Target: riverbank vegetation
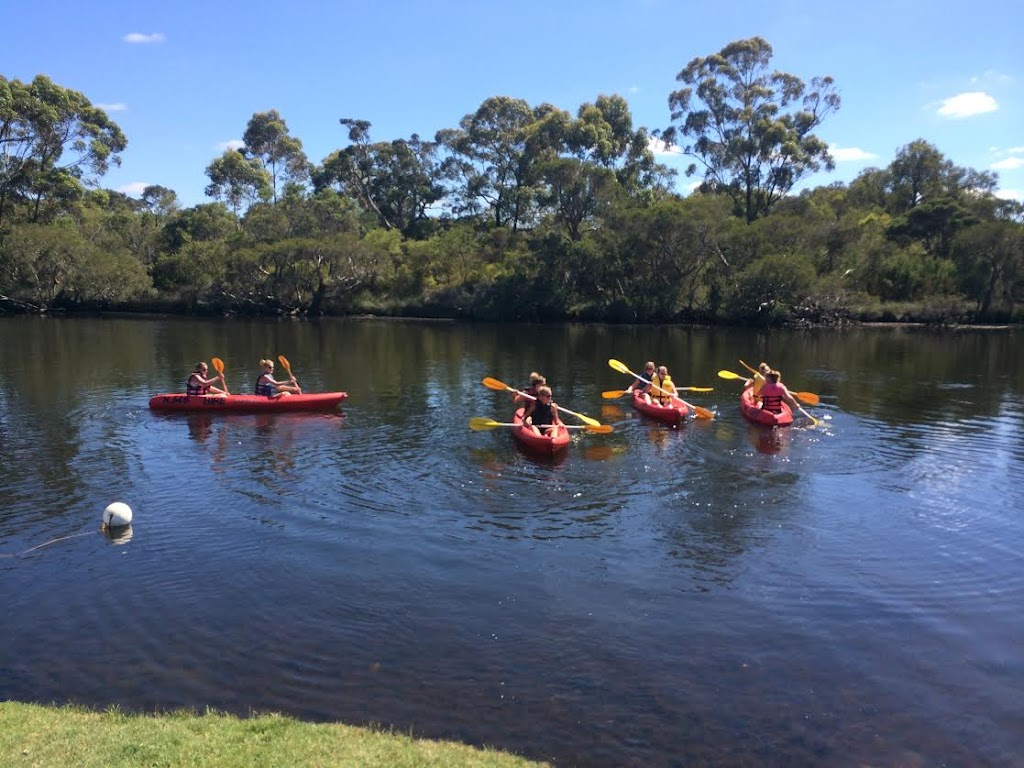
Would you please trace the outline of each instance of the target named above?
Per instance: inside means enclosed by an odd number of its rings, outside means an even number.
[[[218,713],[196,714],[183,712],[161,715],[132,715],[116,710],[96,712],[76,707],[49,707],[11,702],[0,702],[0,761],[5,765],[66,766],[78,768],[150,765],[171,766],[307,766],[322,765],[379,768],[454,766],[469,768],[507,768],[545,765],[508,754],[454,743],[414,739],[406,735],[335,724],[313,724],[275,715],[261,715],[243,719]]]
[[[493,96],[432,139],[375,137],[369,120],[340,117],[339,149],[313,163],[276,109],[254,113],[244,131],[244,145],[212,159],[206,170],[210,202],[182,208],[173,190],[153,184],[136,199],[99,185],[128,143],[120,128],[85,96],[38,75],[31,83],[0,79],[0,311],[137,310],[216,314],[365,314],[489,319],[772,324],[799,322],[837,324],[851,321],[1020,322],[1024,295],[1024,206],[996,196],[997,175],[956,165],[924,138],[910,138],[885,167],[869,168],[849,183],[806,187],[809,177],[834,167],[827,145],[814,131],[841,105],[831,77],[802,78],[771,69],[772,46],[754,37],[692,61],[677,75],[680,89],[668,95],[669,124],[661,130],[635,126],[625,98],[602,95],[572,111],[504,96]],[[679,195],[673,171],[657,161],[656,149],[670,147],[693,160],[686,173],[699,182],[692,194]]]

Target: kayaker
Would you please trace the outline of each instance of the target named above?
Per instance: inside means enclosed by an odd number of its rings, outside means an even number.
[[[791,408],[803,412],[799,404],[781,381],[781,373],[776,370],[769,370],[765,375],[765,382],[760,391],[761,409],[780,414],[782,410],[782,402],[785,401]]]
[[[677,395],[677,390],[668,372],[667,366],[661,365],[657,370],[657,374],[651,379],[652,385],[649,389],[648,399],[653,399],[663,406],[670,406]]]
[[[553,435],[557,430],[557,426],[562,423],[558,415],[557,404],[552,401],[552,392],[549,386],[541,385],[537,391],[537,400],[530,401],[526,406],[523,417],[524,424],[530,426],[537,435]]]
[[[760,395],[761,390],[765,382],[767,374],[772,370],[770,365],[762,361],[758,366],[758,371],[754,374],[753,378],[747,380],[743,389],[753,387],[753,393],[755,397]]]
[[[529,376],[529,385],[524,391],[525,394],[535,398],[539,387],[546,385],[546,378],[537,372],[531,372]],[[513,392],[513,402],[516,403],[524,401],[529,401],[530,397],[524,397],[522,392]]]
[[[211,393],[220,394],[222,395],[227,394],[223,373],[211,378],[207,378],[208,368],[207,362],[201,362],[197,363],[193,371],[188,378],[186,382],[186,395],[205,395]],[[219,381],[224,388],[211,386]]]
[[[649,390],[650,384],[656,374],[657,368],[653,361],[645,362],[643,378],[635,378],[626,390],[631,394],[637,390],[643,394],[647,395],[646,400],[650,402]]]
[[[255,394],[273,398],[295,394],[301,394],[302,390],[293,374],[287,382],[278,382],[273,378],[274,362],[269,359],[263,359],[259,361],[263,370],[256,379],[255,388]]]

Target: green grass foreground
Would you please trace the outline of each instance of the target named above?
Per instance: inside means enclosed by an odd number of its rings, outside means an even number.
[[[337,724],[312,724],[277,715],[263,715],[245,719],[218,713],[197,714],[186,712],[157,715],[134,715],[115,710],[96,712],[74,706],[52,707],[0,701],[0,766],[74,766],[78,768],[109,768],[115,766],[281,766],[349,766],[390,768],[432,766],[499,768],[546,765],[490,749],[479,749],[456,743],[416,739],[400,734]]]

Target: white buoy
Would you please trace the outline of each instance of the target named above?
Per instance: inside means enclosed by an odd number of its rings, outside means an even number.
[[[133,514],[132,510],[127,504],[120,502],[114,502],[107,506],[103,513],[103,526],[112,528],[122,527],[130,524],[132,520]]]

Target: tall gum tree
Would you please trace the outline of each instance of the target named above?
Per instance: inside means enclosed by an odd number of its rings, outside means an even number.
[[[414,134],[408,139],[378,142],[370,141],[371,122],[341,117],[340,124],[348,129],[349,146],[330,154],[314,172],[313,183],[317,193],[332,186],[357,201],[362,208],[375,216],[382,227],[410,233],[418,222],[427,219],[427,210],[443,196],[444,190],[438,177],[435,145]]]
[[[31,203],[30,220],[40,221],[41,202],[47,199],[66,200],[82,192],[82,184],[91,184],[105,174],[111,165],[120,165],[120,154],[127,147],[127,141],[119,126],[108,117],[105,111],[93,105],[82,93],[59,86],[43,75],[38,75],[29,84],[0,77],[0,225],[11,204]]]
[[[286,183],[290,182],[301,183],[309,178],[309,163],[303,150],[301,140],[290,135],[286,122],[275,109],[264,112],[254,113],[250,119],[243,137],[247,157],[258,160],[269,173],[271,188],[271,200],[276,203],[278,199],[279,182]]]
[[[668,100],[673,124],[660,135],[667,145],[678,145],[682,152],[696,159],[704,169],[702,191],[722,191],[732,197],[737,212],[750,222],[767,213],[801,178],[824,167],[830,171],[835,167],[826,143],[811,132],[841,106],[832,77],[814,77],[809,86],[793,74],[771,70],[772,46],[760,36],[730,43],[714,55],[694,58],[675,78],[687,86],[671,93]],[[698,172],[697,162],[685,169],[688,176]]]
[[[450,152],[442,167],[446,177],[454,183],[453,197],[461,202],[456,205],[456,213],[473,212],[489,206],[495,226],[509,226],[514,231],[531,220],[536,211],[536,199],[540,189],[540,166],[557,155],[557,147],[552,146],[553,137],[559,133],[552,127],[570,120],[568,114],[546,103],[534,108],[522,99],[499,96],[486,99],[476,111],[463,117],[458,128],[439,131],[434,138]]]
[[[258,200],[268,200],[272,196],[271,181],[269,174],[258,159],[250,158],[241,150],[227,149],[222,156],[213,160],[205,171],[210,183],[204,190],[208,197],[222,198],[236,216],[240,214],[242,207]]]

